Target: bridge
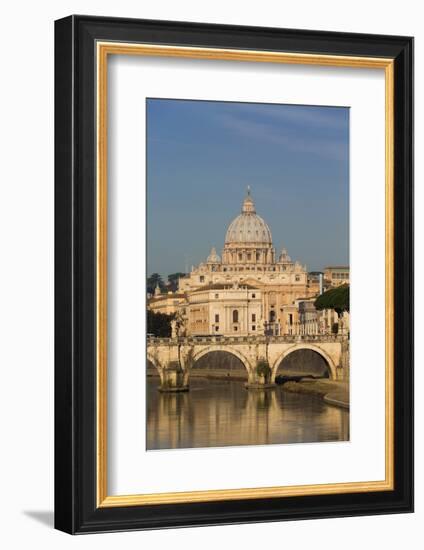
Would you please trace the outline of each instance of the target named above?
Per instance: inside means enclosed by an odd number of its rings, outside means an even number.
[[[157,370],[161,379],[160,391],[188,391],[189,385],[190,373],[198,360],[209,353],[219,351],[231,354],[239,359],[247,371],[247,388],[261,389],[274,386],[278,368],[284,359],[290,354],[299,350],[312,350],[323,358],[327,366],[329,378],[335,380],[344,380],[348,378],[349,364],[349,342],[346,335],[286,335],[284,336],[267,336],[245,337],[199,336],[171,338],[148,337],[147,342],[147,359]],[[260,364],[265,364],[265,368],[260,368]]]

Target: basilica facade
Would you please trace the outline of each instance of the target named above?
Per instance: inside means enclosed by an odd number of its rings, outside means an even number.
[[[277,256],[270,228],[263,218],[257,214],[255,205],[248,187],[240,213],[228,226],[221,258],[213,247],[205,262],[191,269],[190,273],[180,279],[178,291],[174,293],[162,294],[156,293],[149,303],[149,307],[158,312],[163,305],[174,303],[178,319],[178,335],[208,335],[241,336],[267,334],[290,334],[298,321],[298,300],[313,300],[319,292],[319,286],[316,281],[309,280],[306,266],[292,260],[284,248]],[[174,332],[177,323],[173,322]]]
[[[298,323],[297,309],[292,307],[298,299],[307,299],[317,295],[319,290],[316,284],[309,283],[306,266],[292,260],[284,248],[277,257],[273,243],[271,230],[263,218],[257,214],[255,205],[249,187],[240,213],[228,226],[221,258],[213,247],[205,262],[193,268],[190,273],[179,281],[179,291],[187,294],[186,321],[186,329],[189,334],[251,335],[268,333],[275,334],[288,333],[291,325]]]
[[[205,261],[197,267],[193,267],[190,273],[179,280],[179,290],[186,292],[204,285],[213,284],[237,283],[241,284],[253,282],[261,286],[274,286],[286,292],[286,297],[289,301],[292,293],[303,294],[307,291],[308,277],[306,266],[302,266],[299,262],[293,262],[284,248],[278,256],[273,245],[271,231],[265,220],[256,213],[256,209],[248,187],[247,195],[242,204],[241,212],[230,224],[226,233],[225,242],[221,259],[214,247]]]

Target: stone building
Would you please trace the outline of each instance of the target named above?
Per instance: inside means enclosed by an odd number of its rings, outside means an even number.
[[[194,289],[187,294],[187,303],[186,307],[187,327],[188,334],[193,335],[207,334],[244,336],[263,333],[262,318],[262,294],[260,289],[249,284],[239,285],[238,283],[230,284],[215,283]]]
[[[320,334],[329,335],[333,333],[334,329],[334,325],[337,325],[338,334],[348,334],[350,330],[350,313],[344,312],[340,318],[333,309],[328,309],[317,311],[314,305],[315,298],[296,300],[293,304],[284,306],[281,327],[281,334],[286,335],[309,335]]]
[[[309,282],[306,266],[292,260],[284,247],[278,257],[273,244],[271,230],[263,218],[257,214],[254,202],[248,188],[240,213],[228,226],[221,258],[213,247],[205,262],[193,268],[189,274],[179,280],[179,292],[186,293],[188,302],[187,313],[188,333],[204,331],[208,334],[214,334],[219,326],[219,334],[245,334],[269,332],[273,334],[280,334],[283,317],[283,307],[294,303],[297,298],[318,295],[319,283]],[[218,303],[225,307],[226,313],[222,311],[215,313],[226,321],[215,325],[211,320]],[[240,323],[232,323],[228,312],[232,310],[241,312]],[[193,306],[193,300],[200,300],[202,305]],[[255,294],[255,298],[251,298],[248,290]],[[217,303],[215,294],[220,295]],[[213,292],[214,288],[220,292]]]
[[[181,307],[186,301],[186,297],[185,293],[179,292],[171,292],[161,293],[160,288],[157,286],[155,290],[154,296],[148,300],[148,308],[152,311],[156,313],[160,313],[170,315],[177,313]]]
[[[278,256],[274,247],[270,228],[263,218],[257,214],[249,187],[240,213],[227,227],[221,258],[214,247],[205,261],[192,268],[190,273],[179,279],[178,292],[164,295],[157,294],[148,302],[148,307],[155,311],[179,313],[184,325],[181,332],[187,335],[223,335],[298,334],[300,319],[299,300],[313,301],[322,288],[322,276],[309,276],[305,265],[291,259],[284,247]]]
[[[343,312],[340,318],[335,311],[331,309],[328,309],[318,312],[318,319],[319,325],[318,330],[320,334],[331,334],[333,331],[335,325],[337,325],[337,333],[345,335],[350,332],[350,316],[349,312]]]
[[[324,283],[326,288],[335,287],[339,286],[343,284],[349,284],[350,281],[349,268],[348,266],[327,266],[324,271]]]
[[[219,283],[245,282],[251,278],[262,285],[284,286],[287,290],[297,293],[301,290],[306,291],[308,284],[306,266],[302,266],[299,262],[293,262],[284,248],[277,259],[270,229],[266,222],[257,214],[253,200],[248,189],[247,195],[243,202],[241,213],[230,224],[226,233],[225,242],[221,259],[213,247],[206,261],[202,263],[197,267],[193,267],[190,274],[180,279],[179,284],[179,291],[188,291],[203,285]]]

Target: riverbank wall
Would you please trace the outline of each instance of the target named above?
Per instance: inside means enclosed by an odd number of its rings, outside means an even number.
[[[349,384],[346,382],[333,381],[327,380],[302,380],[300,381],[289,381],[282,385],[282,389],[287,392],[311,395],[314,395],[323,399],[328,404],[349,410]]]
[[[241,369],[234,369],[228,370],[220,368],[215,369],[211,368],[193,369],[190,373],[190,379],[202,378],[220,380],[231,380],[247,382],[247,371],[243,368]],[[147,377],[159,376],[157,372],[151,370],[147,372]]]

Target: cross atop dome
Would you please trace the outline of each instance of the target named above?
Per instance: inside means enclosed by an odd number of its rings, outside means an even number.
[[[247,194],[243,202],[242,209],[242,213],[251,213],[255,214],[256,212],[255,207],[250,191],[250,185],[248,185],[247,188]]]

